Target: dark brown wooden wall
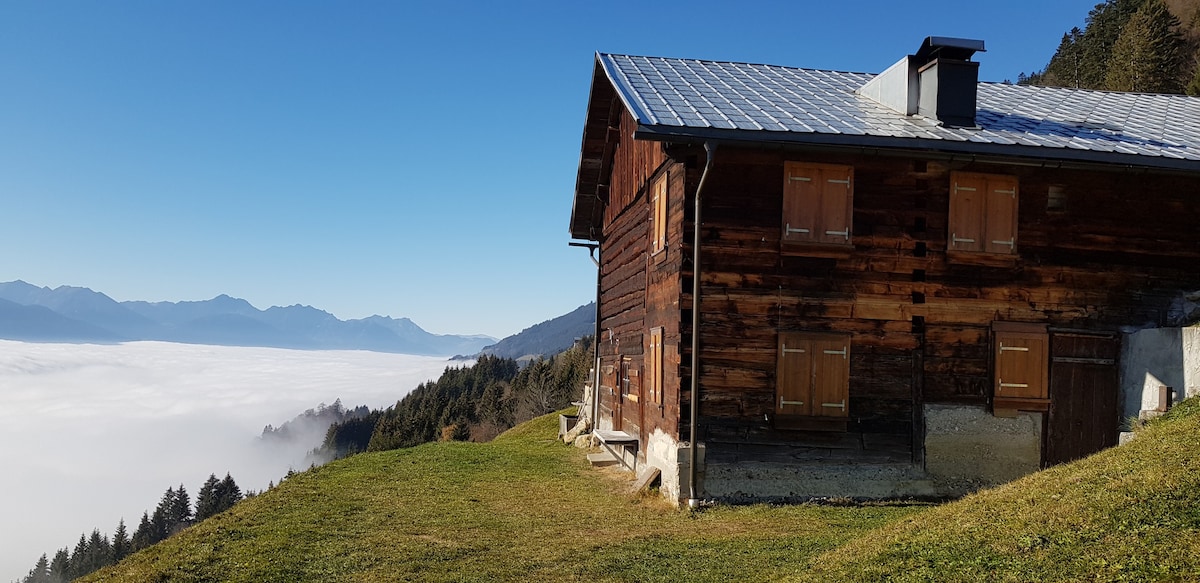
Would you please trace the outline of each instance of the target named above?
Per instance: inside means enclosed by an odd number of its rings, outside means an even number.
[[[911,432],[918,403],[986,404],[990,396],[989,325],[996,320],[1039,322],[1070,328],[1111,331],[1128,325],[1163,324],[1170,299],[1180,290],[1200,287],[1200,180],[1123,172],[1102,172],[881,157],[819,155],[722,147],[704,191],[702,238],[702,416],[762,425],[773,408],[777,331],[837,331],[852,334],[850,397],[851,430],[888,433]],[[855,169],[853,253],[847,258],[827,259],[780,253],[783,161],[787,160],[853,165]],[[1019,177],[1018,258],[1013,264],[988,266],[947,261],[946,248],[950,172],[955,170],[1013,175]],[[1050,185],[1066,189],[1065,209],[1046,208]],[[688,230],[684,230],[683,255],[691,255]],[[685,270],[682,290],[691,287]],[[691,298],[685,293],[682,298],[685,312]]]
[[[678,373],[679,353],[679,292],[680,248],[685,173],[681,165],[668,163],[660,143],[633,140],[634,120],[623,113],[619,141],[614,151],[613,171],[601,250],[601,326],[600,353],[603,370],[618,366],[619,358],[628,357],[636,376],[631,378],[634,393],[640,396],[637,406],[625,401],[626,413],[633,407],[641,410],[636,425],[641,429],[643,441],[656,429],[676,436],[679,413]],[[654,180],[663,173],[668,176],[668,247],[657,255],[650,255],[651,202],[648,194]],[[645,353],[651,327],[664,327],[664,391],[662,408],[650,402],[645,386],[649,375],[645,368]],[[603,391],[601,403],[606,412],[616,410],[616,391]]]

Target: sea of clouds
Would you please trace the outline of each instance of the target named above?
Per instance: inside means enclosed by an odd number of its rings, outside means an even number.
[[[22,578],[41,554],[74,545],[81,533],[97,528],[109,535],[123,517],[131,535],[145,510],[152,511],[166,488],[183,484],[193,498],[207,475],[231,473],[242,489],[261,490],[293,469],[299,471],[309,467],[304,455],[321,441],[266,445],[257,440],[266,424],[279,425],[307,409],[340,398],[344,406],[387,407],[425,380],[436,379],[450,362],[442,358],[355,351],[312,351],[139,342],[110,345],[0,342],[0,467],[4,475],[0,511],[5,526],[0,535],[0,582]]]

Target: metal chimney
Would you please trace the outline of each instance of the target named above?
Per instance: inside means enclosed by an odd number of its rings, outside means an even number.
[[[983,41],[944,37],[927,37],[915,55],[906,56],[857,90],[858,93],[904,115],[920,114],[949,126],[975,126],[976,90],[978,79],[978,63],[969,61],[973,53],[985,51]]]
[[[978,74],[979,63],[969,60],[975,52],[985,51],[983,41],[943,37],[927,37],[912,60],[918,65],[919,83],[918,113],[923,116],[936,119],[948,126],[975,126]]]

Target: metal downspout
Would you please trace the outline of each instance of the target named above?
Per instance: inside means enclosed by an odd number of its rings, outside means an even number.
[[[600,368],[600,356],[599,351],[601,331],[601,278],[602,272],[600,258],[602,250],[598,242],[594,249],[589,249],[596,252],[593,256],[590,252],[591,257],[597,268],[596,287],[595,328],[593,342],[594,360],[593,396],[591,425],[593,435],[598,429],[599,399],[601,373]]]
[[[700,254],[701,232],[701,196],[707,177],[712,166],[717,143],[711,140],[705,142],[706,163],[695,193],[693,229],[693,279],[691,364],[690,403],[689,491],[688,507],[693,509],[700,505],[696,486],[697,476],[698,425],[699,391],[700,308],[701,270]]]

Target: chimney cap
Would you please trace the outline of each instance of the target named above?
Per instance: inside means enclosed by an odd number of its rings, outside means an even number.
[[[929,36],[925,38],[921,46],[914,56],[919,63],[926,63],[937,58],[946,58],[962,60],[969,60],[975,52],[985,52],[984,41],[980,40],[946,37]]]

